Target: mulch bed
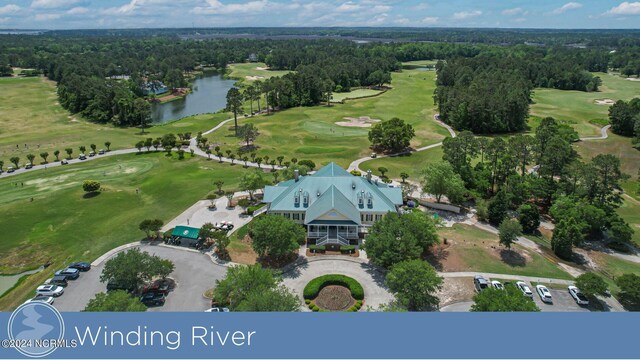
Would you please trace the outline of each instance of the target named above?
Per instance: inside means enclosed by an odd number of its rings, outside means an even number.
[[[332,311],[343,311],[348,309],[357,302],[353,298],[349,289],[343,286],[335,285],[329,285],[322,289],[314,301],[315,304],[322,309]]]
[[[306,252],[306,256],[311,257],[315,256],[332,255],[341,255],[345,256],[354,257],[356,258],[359,257],[359,250],[356,249],[352,254],[343,253],[339,251],[329,251],[314,253],[307,249]]]

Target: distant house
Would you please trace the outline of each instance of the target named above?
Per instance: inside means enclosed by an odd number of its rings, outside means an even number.
[[[255,53],[251,53],[253,54],[250,54],[248,58],[249,62],[258,62],[258,57]]]
[[[143,84],[142,89],[144,96],[152,94],[159,95],[160,95],[168,92],[169,90],[166,85],[159,81],[151,81]]]
[[[334,163],[331,163],[310,176],[299,176],[297,172],[294,179],[283,182],[275,186],[266,186],[264,194],[264,202],[268,204],[268,213],[282,216],[307,227],[307,238],[318,245],[331,244],[347,245],[358,241],[375,221],[381,220],[384,215],[390,212],[397,212],[403,202],[401,190],[371,179],[371,171],[364,177],[354,176]]]

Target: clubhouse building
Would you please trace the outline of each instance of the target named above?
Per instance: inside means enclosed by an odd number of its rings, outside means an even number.
[[[369,226],[389,212],[396,212],[403,203],[401,189],[373,180],[369,171],[366,177],[354,176],[333,162],[311,175],[301,177],[296,171],[294,179],[280,183],[275,186],[266,186],[263,200],[268,206],[267,213],[279,215],[307,227],[307,238],[318,245],[333,244],[345,245],[356,244]]]

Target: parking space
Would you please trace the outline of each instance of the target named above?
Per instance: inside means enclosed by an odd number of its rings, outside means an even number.
[[[578,305],[573,298],[565,288],[565,290],[549,288],[552,295],[553,304],[549,304],[542,302],[538,294],[535,290],[535,287],[531,286],[533,292],[534,290],[534,300],[537,306],[544,312],[589,312],[589,309]]]
[[[209,308],[209,301],[203,297],[203,293],[214,286],[215,280],[222,279],[226,273],[226,267],[214,264],[207,255],[184,249],[154,245],[140,245],[140,249],[163,258],[171,260],[175,265],[175,271],[169,276],[177,282],[176,288],[167,296],[165,306],[150,308],[149,311],[203,311]],[[106,291],[106,285],[100,282],[99,278],[104,266],[104,262],[89,271],[82,273],[79,279],[69,282],[64,294],[55,300],[54,306],[61,311],[69,311],[74,312],[83,310],[90,299],[94,297],[97,293]]]

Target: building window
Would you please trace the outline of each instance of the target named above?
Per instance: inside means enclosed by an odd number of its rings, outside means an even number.
[[[382,215],[377,214],[376,216],[375,214],[375,221],[380,221],[382,219]]]
[[[290,213],[284,213],[285,218],[290,219],[291,218]]]
[[[363,214],[361,214],[361,221],[364,222],[365,220],[365,215]]]
[[[373,214],[366,214],[366,221],[368,222],[372,222],[373,220]]]
[[[300,214],[298,213],[294,213],[293,216],[293,220],[300,220]]]

